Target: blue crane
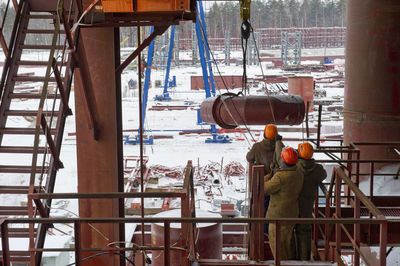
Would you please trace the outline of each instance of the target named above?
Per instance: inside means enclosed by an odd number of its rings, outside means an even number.
[[[200,19],[197,15],[196,25],[195,26],[198,43],[200,60],[201,65],[202,69],[203,79],[206,96],[206,98],[213,97],[216,95],[215,88],[215,84],[214,77],[212,71],[211,61],[210,54],[210,49],[206,40],[208,39],[205,22],[203,6],[202,1],[198,1],[198,14],[200,14]],[[211,125],[210,130],[212,137],[205,140],[206,143],[231,143],[232,140],[226,135],[218,135],[217,129],[215,125]],[[200,120],[199,109],[198,112],[198,120],[201,124]],[[211,83],[211,88],[209,87]]]
[[[143,95],[138,97],[142,97],[142,118],[141,116],[142,121],[142,125],[144,125],[146,114],[148,95],[150,84],[151,69],[153,60],[155,41],[153,40],[150,44],[148,49],[147,64],[145,68],[145,80],[143,90]],[[125,138],[124,144],[140,144],[140,128],[139,131],[138,135],[132,138],[131,139],[129,135]],[[143,143],[151,145],[155,142],[153,140],[153,136],[148,136],[147,138],[143,138]],[[154,26],[151,27],[151,31],[150,35],[154,30]],[[141,63],[139,62],[138,66]]]
[[[167,63],[165,80],[163,94],[161,95],[156,95],[153,100],[160,101],[171,101],[171,98],[169,94],[168,89],[170,87],[176,87],[176,76],[173,76],[173,78],[171,82],[169,79],[170,69],[171,65],[174,42],[175,30],[176,25],[172,25],[171,28],[170,43],[169,47]]]

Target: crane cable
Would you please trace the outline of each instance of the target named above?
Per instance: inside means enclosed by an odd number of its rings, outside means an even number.
[[[242,20],[241,29],[241,44],[243,55],[243,67],[242,88],[241,93],[247,94],[246,93],[247,89],[247,71],[246,67],[247,63],[247,54],[248,40],[250,36],[252,30],[250,22],[249,23],[250,17],[250,8],[251,0],[241,0],[240,3],[240,16]]]
[[[205,38],[205,34],[203,30],[203,26],[201,21],[199,17],[198,20],[200,27],[201,37],[203,41],[207,46],[210,52],[212,59],[215,64],[218,74],[220,77],[224,86],[228,93],[230,92],[228,87],[224,79],[220,70],[217,62],[212,51],[207,38]],[[238,113],[239,117],[242,121],[242,122],[250,136],[253,142],[255,142],[255,139],[250,130],[247,124],[242,116],[239,112],[239,111],[234,102],[232,102],[232,104],[236,112]],[[225,99],[221,97],[221,100],[226,110],[237,126],[240,124],[235,120],[235,119],[230,111]],[[244,136],[250,148],[252,146],[251,143],[246,134],[244,134]],[[216,83],[216,87],[218,91],[222,97],[221,89],[219,87],[218,83]]]
[[[271,114],[275,125],[276,125],[276,121],[275,116],[274,109],[272,105],[270,94],[270,92],[268,88],[268,86],[265,79],[264,71],[262,66],[261,59],[258,47],[256,41],[253,28],[251,24],[249,24],[251,29],[252,36],[254,43],[255,48],[262,75],[265,88],[267,94],[270,107]]]

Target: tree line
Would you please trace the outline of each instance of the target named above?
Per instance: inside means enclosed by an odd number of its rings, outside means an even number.
[[[288,28],[327,27],[346,27],[346,8],[347,0],[257,0],[251,2],[251,21],[253,28]],[[239,37],[239,31],[241,22],[240,17],[239,1],[237,2],[229,2],[219,3],[215,2],[210,6],[206,15],[208,30],[210,37],[223,37],[226,31],[230,31],[232,37]]]
[[[320,27],[346,27],[346,8],[347,0],[253,0],[251,6],[251,23],[254,29],[263,28],[297,28]],[[232,38],[240,37],[240,10],[239,1],[221,2],[204,2],[206,20],[208,35],[211,38],[224,38],[227,31],[229,31]],[[121,41],[127,36],[131,36],[123,46],[136,46],[136,28],[126,27],[121,28]],[[7,41],[10,36],[15,17],[15,13],[11,5],[8,11],[7,18],[2,31]],[[180,38],[190,39],[192,35],[192,22],[181,22],[178,30]],[[26,43],[31,43],[42,44],[51,42],[51,35],[31,35],[27,36]],[[37,28],[52,28],[48,20],[32,20],[29,24],[40,24],[33,27]],[[6,7],[5,3],[0,3],[0,15],[3,19]]]

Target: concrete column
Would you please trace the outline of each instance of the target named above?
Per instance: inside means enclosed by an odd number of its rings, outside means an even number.
[[[99,139],[95,140],[89,127],[86,104],[83,94],[82,78],[79,69],[75,73],[76,136],[77,148],[78,178],[78,193],[118,192],[118,175],[117,120],[115,82],[114,41],[114,28],[97,28],[95,29],[81,29],[79,41],[83,42],[93,86],[91,100],[95,102],[97,112],[95,115],[98,122],[99,134]],[[102,224],[92,224],[101,233],[82,223],[81,240],[81,247],[86,248],[94,247],[98,248],[105,247],[109,242],[119,241],[118,225]],[[79,216],[83,218],[115,217],[119,216],[118,199],[81,199],[79,203]],[[115,256],[104,255],[89,260],[83,265],[118,265],[119,258]],[[80,257],[84,258],[95,253],[84,252]]]
[[[400,2],[396,0],[386,0],[382,1],[370,0],[348,0],[347,17],[346,50],[346,69],[344,111],[344,137],[345,143],[360,141],[400,141],[400,29],[399,25],[400,9]],[[400,158],[390,147],[379,147],[370,146],[361,149],[361,159],[383,159]],[[365,165],[361,169],[369,169]]]

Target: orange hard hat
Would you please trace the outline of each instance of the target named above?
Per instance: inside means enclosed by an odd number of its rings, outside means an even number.
[[[314,151],[314,150],[311,144],[307,142],[305,142],[298,145],[298,150],[300,157],[307,160],[312,158]]]
[[[298,159],[298,157],[297,152],[293,149],[294,148],[288,147],[281,151],[281,156],[284,162],[290,165],[296,164]]]
[[[276,137],[278,133],[277,128],[274,124],[268,124],[265,126],[264,133],[264,137],[271,140],[275,139],[275,137]]]

